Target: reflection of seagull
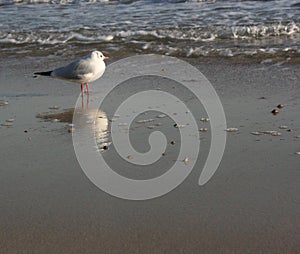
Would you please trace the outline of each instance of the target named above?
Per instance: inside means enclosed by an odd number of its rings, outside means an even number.
[[[84,84],[86,84],[87,93],[89,94],[88,83],[96,80],[102,76],[105,70],[105,65],[104,60],[108,59],[108,57],[104,56],[101,52],[97,51],[93,51],[92,53],[65,66],[49,71],[43,72],[39,72],[33,73],[37,75],[48,76],[73,82],[80,83],[81,85],[81,91],[83,96]]]
[[[108,134],[109,122],[106,113],[98,109],[87,109],[77,108],[75,109],[74,110],[73,119],[73,123],[76,129],[83,133],[90,133],[90,134],[94,139],[95,137],[96,144],[98,149],[104,150],[108,149],[109,143],[109,132]]]

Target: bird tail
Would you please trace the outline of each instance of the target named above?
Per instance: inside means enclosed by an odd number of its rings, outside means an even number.
[[[51,76],[51,72],[53,71],[48,71],[44,72],[36,72],[33,74],[37,75],[46,76]]]

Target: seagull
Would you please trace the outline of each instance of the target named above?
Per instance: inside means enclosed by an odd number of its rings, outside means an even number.
[[[99,51],[93,51],[93,52],[82,58],[74,61],[67,65],[50,71],[38,72],[34,73],[35,75],[48,76],[59,79],[66,80],[71,82],[80,83],[81,85],[81,92],[83,97],[84,91],[84,83],[86,86],[86,90],[89,95],[88,83],[94,81],[98,79],[102,76],[104,72],[106,67],[104,61],[110,57],[105,56]]]

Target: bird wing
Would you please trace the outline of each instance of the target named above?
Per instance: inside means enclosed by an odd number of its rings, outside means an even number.
[[[58,68],[54,70],[53,71],[51,75],[51,76],[59,78],[77,82],[80,81],[84,81],[88,78],[93,76],[94,74],[94,66],[91,62],[90,59],[79,59],[63,67]]]

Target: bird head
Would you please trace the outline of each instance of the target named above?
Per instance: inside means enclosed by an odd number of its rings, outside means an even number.
[[[109,59],[109,57],[103,55],[103,53],[99,51],[93,51],[92,54],[96,57],[100,59],[105,60]]]

